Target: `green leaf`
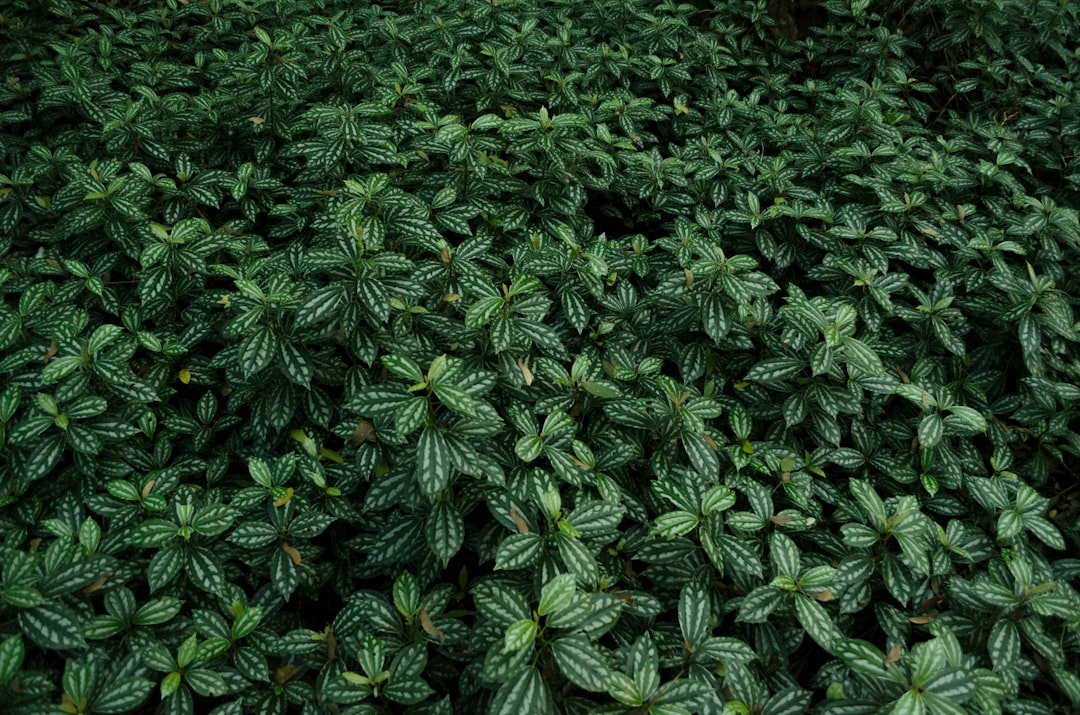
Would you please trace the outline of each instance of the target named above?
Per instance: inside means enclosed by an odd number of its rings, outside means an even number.
[[[954,667],[945,668],[943,662],[940,668],[931,666],[924,668],[930,677],[925,680],[925,691],[955,702],[965,702],[974,694],[976,687],[976,682],[973,674],[963,669]],[[940,661],[934,658],[934,666]],[[935,642],[930,640],[927,644]],[[921,674],[916,673],[915,677]]]
[[[880,376],[885,374],[885,370],[877,353],[864,343],[852,337],[845,337],[841,350],[851,364],[858,368],[860,372],[874,376]]]
[[[182,600],[172,597],[162,597],[147,602],[135,612],[132,618],[133,625],[140,626],[156,625],[167,622],[179,614],[183,604]]]
[[[797,687],[790,687],[777,692],[767,701],[762,709],[762,715],[800,715],[810,711],[810,704],[813,696],[813,692]]]
[[[599,578],[599,568],[594,554],[578,539],[570,537],[560,531],[556,534],[555,539],[560,555],[568,570],[573,573],[579,583],[589,590],[594,588]]]
[[[41,380],[43,384],[48,385],[58,382],[73,372],[84,364],[82,357],[70,356],[66,356],[52,359],[41,372]]]
[[[282,340],[279,344],[281,371],[291,383],[307,387],[314,376],[314,368],[307,354],[293,343],[287,340]]]
[[[609,682],[608,693],[620,703],[627,706],[634,707],[642,705],[645,699],[633,679],[621,672],[615,671],[609,672]]]
[[[108,714],[115,713],[125,713],[135,711],[145,703],[151,694],[154,685],[153,681],[138,677],[124,677],[107,684],[91,705],[90,711],[94,713]]]
[[[406,677],[402,678],[392,679],[383,691],[384,695],[390,700],[399,704],[408,705],[419,703],[436,693],[425,681],[418,677]]]
[[[948,409],[952,418],[962,423],[964,427],[974,432],[981,433],[986,431],[987,427],[987,422],[983,415],[973,408],[961,406],[951,406]]]
[[[843,634],[836,625],[823,606],[815,600],[799,595],[794,597],[796,609],[796,615],[808,634],[823,648],[828,652],[833,653],[836,646],[843,638]]]
[[[540,616],[544,616],[564,610],[572,604],[576,591],[576,582],[573,575],[565,573],[556,575],[543,587],[537,611]]]
[[[523,596],[502,582],[490,578],[477,584],[471,591],[479,612],[486,617],[491,619],[499,625],[506,627],[517,621],[528,619],[530,615],[529,607]]]
[[[242,611],[236,618],[230,630],[230,636],[233,642],[250,634],[257,628],[263,617],[264,612],[262,606],[249,606]]]
[[[193,583],[200,588],[211,593],[220,593],[225,586],[225,575],[219,560],[209,550],[203,547],[193,547],[188,551],[186,563],[186,573]]]
[[[394,428],[401,437],[410,435],[427,422],[429,413],[429,401],[423,397],[412,397],[403,402],[394,414]]]
[[[160,695],[163,700],[175,695],[180,688],[182,681],[182,676],[180,672],[171,672],[164,677],[159,686]],[[186,692],[181,689],[181,693]]]
[[[278,337],[269,326],[260,326],[255,332],[247,336],[240,345],[239,360],[239,365],[245,377],[250,376],[263,370],[270,365],[277,350],[278,344]]]
[[[1041,331],[1037,323],[1033,314],[1029,312],[1023,315],[1018,324],[1018,333],[1021,346],[1024,352],[1030,355],[1037,355],[1041,344]]]
[[[203,697],[216,697],[225,693],[228,687],[220,674],[214,671],[203,668],[188,669],[183,675],[184,682],[197,694]]]
[[[749,436],[752,428],[752,421],[748,412],[742,404],[738,403],[729,411],[728,416],[729,423],[735,436],[738,441],[746,440]]]
[[[805,366],[804,362],[798,359],[784,357],[763,360],[754,365],[746,375],[746,380],[769,383],[779,383],[802,372]]]
[[[22,666],[25,654],[25,647],[20,634],[16,633],[5,638],[0,644],[0,685],[8,685],[18,674]]]
[[[559,638],[550,647],[561,672],[573,683],[589,692],[604,692],[609,686],[609,669],[600,649],[583,634],[571,634]]]
[[[383,643],[371,633],[362,636],[357,654],[357,658],[365,675],[372,679],[382,672],[385,661],[385,651]]]
[[[679,624],[684,641],[689,644],[691,649],[696,651],[710,634],[709,620],[710,610],[710,599],[705,589],[696,583],[685,586],[680,593],[678,608],[678,614]]]
[[[10,422],[15,413],[20,403],[22,394],[18,387],[10,385],[0,392],[0,422],[5,423]]]
[[[499,312],[502,308],[505,302],[502,297],[494,296],[490,297],[482,297],[472,303],[466,311],[464,323],[467,329],[476,329],[488,324]]]
[[[429,498],[437,495],[445,489],[450,482],[451,466],[450,449],[441,431],[437,428],[429,425],[420,434],[416,455],[415,477],[423,494]]]
[[[717,452],[701,434],[692,433],[683,435],[680,441],[686,451],[691,463],[699,474],[708,478],[718,474],[720,470],[720,462]]]
[[[538,670],[531,666],[500,687],[496,693],[489,710],[490,715],[550,715],[555,711],[551,695]]]
[[[929,691],[922,693],[922,698],[929,710],[934,715],[969,715],[970,710],[962,706],[953,700]]]
[[[87,350],[90,355],[94,355],[113,342],[123,334],[123,329],[120,325],[104,324],[95,329],[88,341],[87,346]]]
[[[415,577],[406,570],[395,579],[392,591],[394,606],[403,616],[410,617],[419,610],[420,596],[420,587]]]
[[[1023,517],[1024,526],[1035,535],[1038,539],[1051,548],[1064,551],[1067,547],[1063,537],[1057,527],[1044,518],[1030,515]]]
[[[169,546],[161,549],[151,557],[147,572],[147,577],[151,592],[158,591],[172,581],[180,571],[184,564],[184,556],[179,548],[170,544]]]
[[[719,343],[726,338],[731,329],[732,321],[729,315],[724,309],[722,296],[715,292],[709,294],[701,303],[701,314],[702,326],[705,332],[715,343]]]
[[[764,571],[760,558],[757,553],[741,540],[733,536],[723,534],[718,537],[718,545],[724,556],[724,561],[732,571],[743,573],[759,577],[763,575]]]
[[[669,539],[684,535],[694,530],[699,525],[699,518],[696,514],[685,511],[673,511],[661,515],[656,518],[654,528],[659,535]]]
[[[462,547],[465,535],[465,523],[458,509],[452,502],[440,501],[435,504],[425,520],[425,535],[428,547],[445,565]]]
[[[811,351],[810,358],[810,363],[812,375],[816,376],[828,373],[832,368],[834,357],[833,348],[828,344],[824,343],[820,343]]]
[[[442,236],[430,221],[412,216],[401,215],[396,218],[391,225],[397,231],[409,241],[436,251],[438,250]]]
[[[723,663],[740,663],[753,661],[758,658],[756,652],[747,644],[741,640],[731,637],[710,637],[705,640],[700,649],[701,653],[708,658]]]
[[[996,535],[998,539],[1005,540],[1012,539],[1022,532],[1024,524],[1023,519],[1017,511],[1010,509],[1006,509],[999,516],[997,523]]]
[[[783,575],[798,581],[800,569],[800,559],[798,547],[791,538],[781,533],[774,533],[770,539],[770,554],[773,560],[773,566],[778,575]]]
[[[514,324],[525,337],[551,354],[557,359],[564,360],[569,360],[570,356],[566,349],[563,341],[556,331],[547,325],[538,321],[517,319]]]
[[[869,481],[860,479],[850,479],[849,488],[863,513],[872,523],[883,527],[888,520],[883,502]]]
[[[941,442],[943,435],[943,422],[939,414],[933,412],[923,416],[918,425],[918,432],[919,444],[921,448],[928,449],[935,447]]]
[[[764,623],[775,609],[781,606],[783,600],[790,595],[769,585],[757,587],[740,601],[737,621],[752,623]]]
[[[2,597],[5,602],[17,608],[24,609],[31,608],[43,604],[46,600],[40,591],[36,588],[26,585],[14,584],[3,589]]]
[[[282,549],[275,549],[270,560],[270,579],[274,588],[284,599],[288,600],[298,584],[299,579],[294,562],[288,553]]]
[[[388,372],[394,375],[408,380],[414,383],[424,382],[424,376],[422,370],[416,362],[406,355],[394,354],[383,356],[382,361]]]
[[[460,414],[470,416],[474,416],[477,414],[473,398],[465,391],[455,386],[443,384],[432,385],[432,390],[439,399],[441,404]]]
[[[515,452],[520,459],[526,463],[531,462],[537,458],[543,450],[544,443],[542,438],[537,435],[525,435],[519,439],[515,445]]]
[[[1011,621],[1006,619],[999,619],[994,623],[987,641],[987,649],[994,669],[999,672],[1008,672],[1019,659],[1021,652],[1021,640],[1015,624]]]
[[[482,669],[483,679],[493,683],[500,683],[508,681],[529,667],[531,661],[535,659],[535,649],[524,649],[507,653],[502,652],[502,642],[495,642],[488,650],[484,658]]]
[[[543,541],[538,533],[520,533],[510,535],[502,540],[497,548],[495,568],[499,570],[517,570],[529,568],[535,565],[540,557],[543,546]]]
[[[227,540],[246,549],[257,549],[269,545],[279,538],[279,532],[271,524],[263,522],[242,522],[228,535]]]
[[[871,677],[886,678],[885,654],[870,643],[864,640],[854,639],[845,639],[837,643],[834,649],[835,655],[843,661],[845,665],[853,671]]]
[[[58,603],[50,602],[18,613],[18,619],[21,632],[42,648],[54,650],[75,650],[85,648],[85,644],[77,618],[71,610]]]
[[[504,637],[503,652],[508,653],[518,651],[528,647],[532,645],[537,635],[537,623],[530,619],[523,619],[512,624],[505,630]]]
[[[444,187],[436,193],[431,202],[431,207],[435,209],[444,208],[453,204],[457,194],[456,190],[452,187]],[[476,128],[474,122],[473,127]]]
[[[349,301],[344,285],[340,283],[333,283],[310,293],[304,298],[297,310],[295,321],[295,327],[300,328],[311,327],[339,315]]]
[[[190,524],[196,532],[205,536],[216,536],[226,531],[232,524],[235,514],[235,510],[223,504],[213,504],[202,508],[195,515]]]

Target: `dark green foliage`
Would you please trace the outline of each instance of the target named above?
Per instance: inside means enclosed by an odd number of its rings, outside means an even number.
[[[0,13],[0,713],[388,713],[923,714],[1071,712],[1080,705],[1080,498],[1080,222],[1078,8],[1058,0],[722,1],[711,7],[632,0],[391,0],[378,4],[301,0],[10,0]]]

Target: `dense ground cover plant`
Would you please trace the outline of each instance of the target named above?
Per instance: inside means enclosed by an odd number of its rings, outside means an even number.
[[[1080,290],[1080,195],[1077,7],[1057,0],[654,3],[645,1],[424,0],[368,3],[201,0],[136,1],[12,0],[0,10],[0,713],[554,713],[1059,713],[1080,707],[1080,537],[1080,327],[1073,312]]]

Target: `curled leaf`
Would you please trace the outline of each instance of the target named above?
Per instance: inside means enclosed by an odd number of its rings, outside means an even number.
[[[420,614],[421,626],[425,633],[438,639],[441,643],[445,643],[445,633],[435,626],[430,616],[426,610],[421,609]]]

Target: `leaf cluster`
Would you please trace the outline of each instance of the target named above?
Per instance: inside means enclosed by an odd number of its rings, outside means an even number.
[[[509,714],[1048,714],[1080,707],[1080,530],[1080,168],[1076,160],[1080,75],[1077,8],[1057,0],[720,2],[457,0],[363,3],[269,0],[11,0],[0,12],[0,713],[36,713]]]

